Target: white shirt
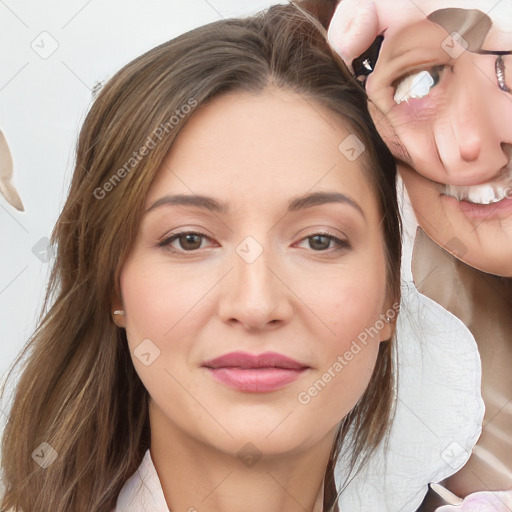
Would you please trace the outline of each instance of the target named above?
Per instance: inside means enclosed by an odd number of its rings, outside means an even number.
[[[412,512],[417,510],[428,489],[428,483],[441,481],[458,471],[468,460],[481,432],[485,409],[481,393],[481,361],[475,339],[463,322],[434,301],[419,293],[414,285],[411,266],[414,241],[418,224],[403,182],[398,179],[398,195],[403,224],[402,295],[396,335],[398,376],[397,409],[388,444],[381,444],[363,469],[342,492],[339,503],[341,510],[364,512]],[[341,454],[335,473],[338,488],[347,475],[345,469],[347,462]]]
[[[152,460],[149,448],[146,452],[140,465],[136,472],[126,481],[118,497],[116,508],[111,512],[169,512],[165,499],[160,481]]]

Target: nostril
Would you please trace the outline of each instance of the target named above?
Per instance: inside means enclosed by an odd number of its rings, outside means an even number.
[[[506,158],[508,163],[512,160],[512,143],[501,143],[501,149]]]

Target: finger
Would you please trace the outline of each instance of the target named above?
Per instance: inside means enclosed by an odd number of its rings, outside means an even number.
[[[510,512],[512,509],[512,494],[509,490],[508,492],[478,492],[467,496],[461,505],[457,506],[443,506],[435,510],[435,512]]]
[[[13,164],[11,154],[4,135],[0,129],[0,193],[4,196],[7,201],[19,211],[24,211],[23,205],[20,197],[15,187],[11,182],[11,180],[13,173]]]
[[[379,33],[379,24],[375,4],[373,0],[342,0],[337,7],[329,26],[328,31],[328,38],[329,42],[334,49],[343,59],[348,66],[351,67],[352,60],[360,55],[369,48]]]
[[[4,135],[0,129],[0,178],[6,179],[10,179],[13,173],[13,165],[10,150]]]

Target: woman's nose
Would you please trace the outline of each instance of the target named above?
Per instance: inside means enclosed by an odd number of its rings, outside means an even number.
[[[293,283],[276,267],[274,259],[269,258],[267,252],[253,239],[243,243],[237,249],[237,253],[233,258],[233,269],[224,277],[220,289],[219,314],[223,321],[233,324],[240,324],[249,330],[262,330],[273,328],[286,322],[291,318],[293,311],[291,302],[293,295]]]
[[[453,184],[468,185],[482,183],[493,179],[508,162],[505,146],[512,143],[512,97],[498,88],[487,75],[474,68],[469,76],[462,72],[458,76],[454,75],[455,86],[444,111],[440,113],[435,123],[434,134],[439,156],[446,173],[453,179]]]

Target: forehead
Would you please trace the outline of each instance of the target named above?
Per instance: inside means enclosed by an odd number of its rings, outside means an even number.
[[[408,51],[415,48],[421,48],[433,50],[442,51],[441,43],[447,36],[447,31],[435,23],[423,17],[422,19],[413,21],[409,24],[394,31],[390,29],[389,33],[386,36],[379,59],[382,57],[388,59],[394,59],[398,58]]]
[[[367,200],[372,191],[372,186],[368,181],[361,157],[350,160],[344,153],[344,142],[354,136],[349,125],[330,113],[327,108],[310,99],[294,93],[273,89],[256,94],[242,91],[231,92],[217,97],[197,108],[177,137],[151,187],[148,196],[148,203],[165,189],[183,193],[206,193],[215,190],[219,196],[229,196],[233,203],[242,203],[249,197],[267,204],[319,188],[335,187]]]

